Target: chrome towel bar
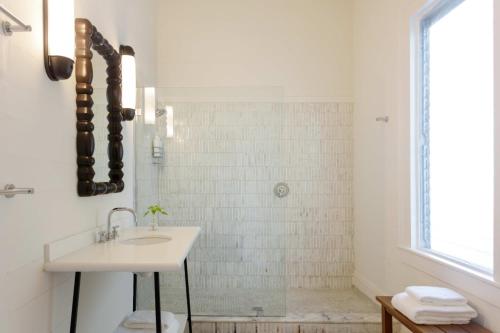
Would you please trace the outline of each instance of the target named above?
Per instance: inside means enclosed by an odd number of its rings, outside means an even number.
[[[13,21],[18,25],[14,26],[9,22],[7,21],[2,21],[1,25],[3,33],[7,36],[11,36],[14,32],[28,32],[32,31],[32,27],[29,25],[24,24],[21,20],[2,5],[0,3],[0,12],[2,12],[11,20]]]
[[[11,184],[6,184],[3,190],[0,190],[0,196],[2,195],[6,197],[7,198],[12,198],[16,195],[21,194],[34,194],[34,188],[16,188],[15,185]]]

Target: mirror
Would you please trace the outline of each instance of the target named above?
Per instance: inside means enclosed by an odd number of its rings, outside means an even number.
[[[129,109],[124,110],[121,103],[122,89],[121,56],[88,20],[79,18],[75,20],[76,42],[76,59],[75,63],[77,116],[77,140],[78,190],[79,196],[90,196],[120,192],[124,190],[123,173],[122,120],[133,120],[133,110]]]
[[[108,168],[108,156],[107,152],[108,144],[108,131],[107,127],[108,123],[107,117],[108,113],[107,108],[107,101],[106,90],[107,86],[106,79],[106,64],[103,58],[97,54],[97,56],[92,57],[92,65],[94,74],[93,81],[93,91],[92,98],[94,103],[93,108],[94,117],[92,121],[94,125],[94,132],[93,130],[95,144],[94,153],[94,158],[95,162],[93,167],[95,173],[94,180],[98,182],[107,181],[109,169]]]

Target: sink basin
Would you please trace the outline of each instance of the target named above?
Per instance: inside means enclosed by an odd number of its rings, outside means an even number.
[[[126,245],[136,245],[140,246],[151,245],[168,242],[172,240],[172,238],[168,236],[162,235],[147,235],[143,236],[140,236],[123,240],[120,242]]]

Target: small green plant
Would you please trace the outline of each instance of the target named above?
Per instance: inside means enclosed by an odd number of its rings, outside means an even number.
[[[146,213],[145,211],[144,216],[150,215],[151,214],[153,218],[152,227],[153,230],[157,230],[158,228],[158,215],[160,214],[164,215],[168,215],[168,214],[160,205],[156,204],[157,205],[152,205],[148,207]]]
[[[159,205],[157,203],[156,205],[152,205],[148,207],[146,213],[145,211],[144,216],[151,214],[154,216],[158,214],[167,215],[169,214]]]

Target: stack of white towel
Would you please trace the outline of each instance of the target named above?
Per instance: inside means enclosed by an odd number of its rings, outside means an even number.
[[[406,288],[405,292],[399,293],[392,298],[392,305],[412,321],[418,324],[438,325],[455,324],[468,324],[471,320],[477,316],[477,312],[467,304],[467,299],[455,291],[446,288],[423,286],[411,286]]]
[[[156,332],[156,317],[154,311],[136,311],[131,314],[127,316],[115,333],[147,333]],[[179,323],[174,314],[170,312],[161,311],[161,317],[164,333],[177,333],[179,330]]]

